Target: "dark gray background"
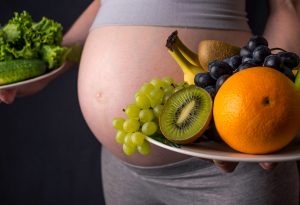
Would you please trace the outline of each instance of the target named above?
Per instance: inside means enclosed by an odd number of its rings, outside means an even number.
[[[0,204],[9,205],[82,205],[94,205],[104,204],[101,188],[100,167],[100,145],[89,130],[81,114],[77,97],[77,69],[75,68],[51,83],[45,90],[33,96],[18,99],[11,105],[0,104]],[[54,0],[50,1],[36,0],[0,0],[0,23],[4,24],[12,17],[13,11],[28,10],[36,21],[44,15],[62,23],[66,31],[72,23],[92,0]],[[267,15],[267,1],[249,0],[247,4],[247,9],[250,15],[250,25],[258,35],[262,33]]]
[[[77,67],[51,83],[45,90],[33,96],[20,98],[10,105],[0,104],[0,204],[11,205],[20,204],[29,205],[60,205],[65,204],[84,205],[94,205],[104,204],[101,191],[100,166],[100,145],[89,130],[81,114],[77,97]],[[12,17],[13,11],[20,11],[25,10],[29,11],[35,20],[39,20],[43,15],[62,23],[65,29],[69,28],[72,23],[92,0],[54,0],[50,1],[36,0],[0,0],[0,24],[6,23],[8,19]]]

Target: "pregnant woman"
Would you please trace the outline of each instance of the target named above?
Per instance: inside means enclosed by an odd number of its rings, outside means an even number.
[[[245,10],[245,2],[241,0],[213,0],[209,1],[201,0],[107,0],[94,0],[64,37],[64,45],[71,45],[77,43],[84,45],[80,66],[78,82],[78,92],[81,109],[85,119],[94,135],[102,145],[102,171],[103,187],[106,204],[110,205],[171,204],[229,204],[258,205],[273,204],[298,204],[298,196],[299,192],[297,167],[295,162],[280,163],[271,171],[267,171],[272,164],[268,163],[235,163],[211,162],[201,159],[171,152],[153,145],[149,156],[136,155],[128,157],[122,153],[122,148],[115,141],[115,130],[112,126],[113,117],[123,116],[122,109],[131,101],[136,90],[145,82],[155,77],[171,76],[178,82],[183,81],[183,75],[177,64],[169,55],[165,46],[165,41],[171,32],[178,30],[181,39],[193,50],[197,50],[197,43],[204,39],[219,39],[238,46],[244,46],[252,34],[248,26]],[[289,43],[279,35],[273,33],[282,25],[286,26],[287,22],[298,23],[297,4],[292,1],[278,1],[272,0],[271,15],[266,28],[266,37],[269,41],[271,47],[281,47],[297,52],[296,48],[293,43]],[[44,87],[48,82],[44,82],[20,89],[2,92],[0,98],[4,102],[11,103],[16,95],[26,95],[34,93]],[[220,171],[220,167],[227,172]]]

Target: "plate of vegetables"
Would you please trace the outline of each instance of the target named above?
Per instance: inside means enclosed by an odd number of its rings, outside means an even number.
[[[7,23],[0,27],[0,89],[7,89],[35,82],[50,77],[62,69],[65,62],[72,49],[61,45],[63,37],[63,26],[59,23],[46,17],[42,17],[39,21],[34,21],[31,15],[26,11],[21,12],[15,12],[14,15]]]

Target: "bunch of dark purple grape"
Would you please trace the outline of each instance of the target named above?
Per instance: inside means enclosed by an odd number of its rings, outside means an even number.
[[[216,60],[210,62],[208,66],[208,72],[196,74],[194,80],[195,85],[203,88],[208,91],[213,99],[216,94],[218,90],[222,85],[229,77],[235,73],[248,68],[260,66],[264,66],[273,68],[277,70],[285,75],[294,82],[295,78],[292,70],[298,66],[299,62],[299,56],[292,52],[288,52],[280,48],[275,48],[269,49],[267,40],[261,36],[252,36],[249,40],[246,46],[242,47],[239,55],[237,55],[227,58],[222,61]]]

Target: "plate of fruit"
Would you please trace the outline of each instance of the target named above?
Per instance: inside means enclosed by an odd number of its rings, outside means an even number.
[[[206,40],[199,43],[198,55],[186,47],[175,30],[167,39],[166,47],[171,56],[183,71],[184,77],[184,82],[176,83],[170,76],[160,79],[156,78],[146,83],[136,92],[133,103],[127,106],[124,110],[127,118],[115,118],[112,125],[117,129],[116,136],[117,143],[121,144],[125,155],[131,155],[137,152],[144,155],[149,154],[151,145],[158,146],[179,153],[202,158],[227,161],[272,162],[300,160],[300,74],[298,74],[299,57],[294,53],[278,48],[269,48],[267,40],[261,36],[252,36],[245,47],[240,48],[222,41],[212,40]]]

